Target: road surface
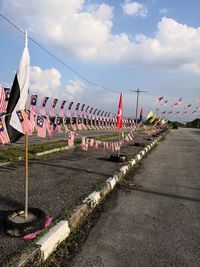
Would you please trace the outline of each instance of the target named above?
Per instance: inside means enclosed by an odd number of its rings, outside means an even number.
[[[136,173],[131,173],[128,178],[134,180],[142,186],[128,192],[121,189],[115,191],[110,200],[106,204],[105,209],[96,225],[91,231],[79,254],[67,266],[79,267],[88,266],[103,267],[156,266],[181,266],[196,267],[200,266],[200,161],[200,130],[188,129],[178,129],[173,131],[143,161]],[[62,266],[66,266],[64,262]]]
[[[55,220],[63,218],[64,214],[81,203],[83,199],[95,190],[118,170],[121,166],[121,164],[109,161],[111,151],[105,151],[101,145],[99,149],[91,148],[87,151],[84,151],[78,146],[72,149],[57,153],[53,153],[39,158],[29,160],[29,207],[38,207],[44,210],[46,214]],[[30,241],[20,238],[10,237],[4,233],[2,225],[3,219],[6,215],[8,210],[20,208],[24,208],[24,189],[25,161],[19,161],[6,166],[0,167],[0,255],[0,267],[8,259],[14,255],[21,252],[21,250],[29,245]],[[130,160],[142,147],[134,146],[134,141],[139,141],[143,137],[146,144],[150,142],[146,140],[146,136],[139,134],[135,134],[135,138],[133,142],[126,144],[122,146],[122,153],[125,153]]]

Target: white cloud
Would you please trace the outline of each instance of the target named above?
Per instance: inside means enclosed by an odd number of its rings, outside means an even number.
[[[60,88],[61,80],[61,75],[58,70],[57,70],[54,68],[43,70],[39,67],[37,66],[33,66],[32,68],[31,66],[30,77],[30,87],[31,93],[37,93],[42,95],[51,97],[57,95]]]
[[[81,93],[86,89],[86,85],[81,81],[77,79],[73,80],[69,80],[68,83],[65,88],[65,93],[66,93],[71,96],[73,96]]]
[[[130,16],[138,16],[143,17],[143,18],[147,16],[148,11],[146,7],[142,4],[138,2],[131,2],[127,0],[126,0],[122,6],[124,13]]]
[[[168,11],[166,8],[163,8],[159,10],[160,14],[165,15],[169,12]]]
[[[200,63],[200,28],[196,28],[176,22],[174,19],[163,17],[157,26],[156,30],[151,37],[145,35],[139,32],[133,36],[126,33],[112,34],[113,20],[113,7],[106,4],[87,6],[84,0],[59,0],[59,5],[57,0],[40,0],[40,3],[32,0],[28,1],[24,0],[2,0],[1,12],[18,23],[22,27],[31,29],[31,34],[42,42],[62,52],[66,57],[75,57],[79,59],[101,62],[107,62],[111,63],[116,62],[154,67],[188,71],[199,75]]]

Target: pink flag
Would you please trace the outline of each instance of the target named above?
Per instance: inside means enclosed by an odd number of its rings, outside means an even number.
[[[164,105],[168,103],[168,100],[166,100],[162,102],[161,105]]]
[[[58,102],[58,99],[54,98],[56,99],[53,99],[50,110],[50,114],[49,112],[50,116],[55,117],[56,113],[55,115],[55,107]]]
[[[49,138],[50,139],[51,139],[55,131],[53,122],[51,121],[50,120],[48,116],[47,118],[47,130]]]
[[[71,120],[71,126],[73,130],[73,131],[77,131],[77,128],[75,123]]]
[[[182,101],[182,96],[180,99],[175,102],[172,106],[173,107],[175,107],[181,105]]]
[[[46,125],[47,127],[46,123],[46,119],[42,116],[38,115],[36,118],[36,122],[37,134],[38,137],[45,138],[46,136]]]
[[[34,132],[35,126],[35,116],[36,116],[32,111],[28,110],[28,119],[30,123],[32,134]]]
[[[6,112],[7,107],[10,96],[10,93],[11,89],[9,88],[2,87],[0,84],[0,113],[2,113]]]
[[[88,149],[89,144],[88,143],[88,138],[87,140],[84,136],[82,139],[82,144],[81,145],[83,150],[87,151]]]
[[[77,103],[75,109],[75,115],[76,119],[78,116],[78,112],[80,105],[80,103]]]
[[[88,105],[84,113],[84,118],[87,118],[87,114],[89,107]]]
[[[32,95],[30,101],[30,111],[36,114],[37,112],[37,100],[38,96],[36,95]]]
[[[0,117],[0,141],[3,145],[7,143],[10,143],[9,137],[7,131],[5,123],[5,115],[4,115]]]
[[[73,132],[69,132],[68,137],[68,146],[70,147],[74,147],[75,133]]]
[[[66,103],[66,100],[63,100],[61,104],[60,111],[59,110],[59,115],[62,117],[64,117],[64,107]]]
[[[94,145],[94,139],[92,137],[90,140],[90,146],[93,147]]]
[[[156,103],[161,103],[164,97],[162,95],[161,97],[157,97],[155,100]]]
[[[67,113],[67,117],[71,117],[71,112],[72,106],[74,102],[70,102],[69,106],[68,107]]]
[[[78,130],[82,131],[81,130],[83,129],[82,122],[82,118],[80,117],[77,118],[77,121],[78,125],[77,123]]]
[[[67,117],[64,117],[63,119],[63,123],[65,130],[65,132],[68,132],[69,130],[68,125],[68,123],[69,125],[68,120],[71,120]]]
[[[95,149],[98,149],[99,148],[99,144],[98,140],[96,140],[94,146]]]
[[[59,133],[60,133],[64,132],[62,130],[62,118],[60,117],[56,117],[55,124],[56,122],[56,128]]]
[[[20,122],[22,126],[22,129],[24,134],[27,133],[29,134],[27,135],[31,135],[32,133],[32,128],[29,120],[28,119],[27,115],[25,111],[21,110],[22,111],[18,111],[16,112]]]
[[[42,101],[41,107],[40,110],[41,115],[47,116],[46,115],[46,105],[49,98],[50,97],[44,97]]]

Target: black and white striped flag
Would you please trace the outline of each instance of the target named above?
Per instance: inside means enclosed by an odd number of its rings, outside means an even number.
[[[16,142],[24,133],[22,127],[22,125],[17,114],[17,111],[23,110],[25,107],[26,102],[28,97],[28,93],[30,80],[30,58],[27,43],[27,33],[25,36],[25,45],[24,49],[19,66],[19,67],[15,76],[13,84],[11,90],[11,92],[7,108],[7,114],[11,114],[7,116],[6,117],[6,125],[8,133],[10,140],[10,142]]]

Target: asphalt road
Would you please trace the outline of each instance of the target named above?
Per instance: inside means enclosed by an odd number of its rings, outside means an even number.
[[[111,151],[105,152],[102,147],[98,150],[91,148],[87,151],[83,151],[80,147],[42,157],[35,159],[29,160],[29,207],[38,207],[44,210],[46,214],[54,219],[59,219],[82,201],[88,195],[95,190],[120,168],[121,164],[109,161]],[[24,189],[25,163],[21,161],[0,168],[0,254],[0,267],[8,259],[19,252],[25,247],[29,245],[30,241],[20,238],[10,237],[3,232],[2,221],[8,210],[20,208],[24,208]],[[142,147],[133,146],[133,142],[123,146],[122,151],[131,159]],[[135,142],[141,139],[142,134],[138,135],[136,133]],[[144,139],[147,137],[143,135]],[[147,144],[149,141],[145,141]]]
[[[121,189],[114,191],[110,201],[106,204],[105,209],[97,223],[90,233],[81,251],[72,261],[68,266],[77,267],[84,267],[88,266],[103,267],[125,267],[133,266],[146,267],[181,266],[196,267],[200,266],[200,161],[200,130],[188,129],[178,129],[171,132],[147,158],[143,160],[142,164],[135,173],[130,173],[128,178],[141,185],[140,188],[128,191]],[[63,262],[62,266],[66,266]]]

